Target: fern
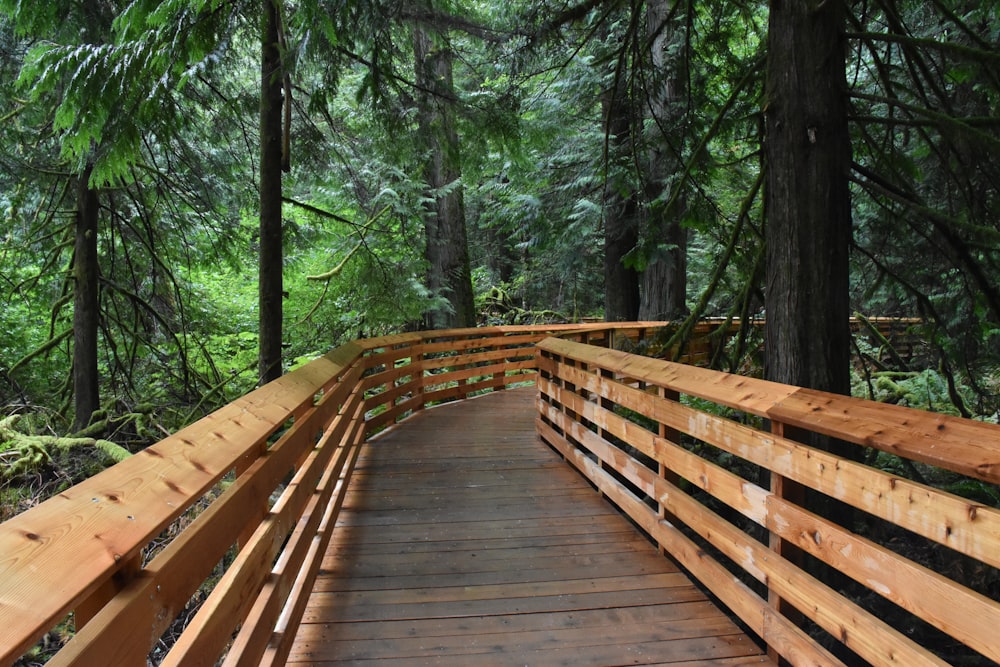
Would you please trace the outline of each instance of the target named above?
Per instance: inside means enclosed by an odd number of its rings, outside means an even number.
[[[85,26],[102,18],[91,16],[72,17],[72,6],[59,7],[59,3],[39,3],[47,10],[37,17],[21,7],[21,3],[0,0],[0,9],[12,18],[19,33],[42,37],[27,53],[16,83],[37,108],[50,107],[51,126],[60,140],[62,158],[70,161],[76,173],[82,173],[87,164],[94,164],[90,183],[96,187],[130,178],[130,170],[139,161],[143,138],[153,135],[165,140],[184,122],[176,111],[175,95],[187,82],[208,72],[224,53],[233,24],[235,8],[216,1],[172,0],[162,3],[135,0],[116,18],[107,17],[101,30],[71,30],[73,22]],[[68,19],[63,26],[47,11],[52,7]],[[100,34],[104,39],[73,43],[72,39]]]

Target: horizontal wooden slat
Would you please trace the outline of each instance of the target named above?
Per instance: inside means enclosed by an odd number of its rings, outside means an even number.
[[[366,400],[365,405],[365,410],[371,410],[380,405],[391,404],[398,399],[408,394],[415,392],[423,386],[423,382],[422,378],[412,378],[402,383],[388,388]]]
[[[419,378],[421,371],[421,364],[420,366],[420,362],[393,367],[385,371],[369,374],[363,380],[361,386],[362,390],[367,392],[377,387],[391,385],[401,378],[408,377],[415,379]]]
[[[527,359],[531,360],[535,357],[533,348],[524,348],[508,349],[503,348],[488,350],[474,353],[428,359],[424,360],[421,365],[426,370],[455,367],[471,364],[484,364],[484,362],[494,362],[507,359]]]
[[[670,513],[699,534],[757,580],[764,581],[814,621],[872,663],[879,665],[906,664],[946,664],[871,614],[862,609],[765,547],[648,469],[638,466],[622,466],[617,469],[665,507]],[[755,622],[764,606],[764,600],[744,597],[751,592],[727,587],[730,577],[720,578],[725,569],[711,561],[703,550],[692,544],[683,548],[693,553],[686,561],[678,551],[677,535],[672,535],[673,541],[664,543],[667,550],[692,572],[758,633],[764,632]],[[645,505],[629,497],[607,474],[579,452],[564,447],[562,451],[595,481],[606,478],[602,491],[607,493],[650,533],[655,535],[661,530],[659,518]],[[579,424],[565,419],[552,406],[541,404],[541,414],[558,422],[606,463],[613,463],[612,447],[601,438]],[[774,615],[771,620],[781,637],[794,641],[787,648],[765,639],[785,656],[802,655],[820,656],[817,645],[808,650],[799,633],[788,626],[788,620]],[[548,439],[560,437],[540,424],[539,429]],[[842,632],[842,628],[852,628],[850,634]]]
[[[664,424],[853,506],[996,567],[1000,567],[1000,511],[939,490],[892,475],[771,434],[628,387],[599,380],[595,374],[569,367],[561,367],[558,372],[567,381]],[[555,366],[543,360],[542,367],[554,370]]]
[[[318,391],[343,368],[345,360],[357,357],[361,349],[349,344],[253,392],[124,461],[67,490],[47,502],[0,525],[0,611],[7,636],[17,638],[0,646],[0,663],[12,661],[125,562],[137,556],[141,549],[227,473],[240,458],[260,447],[289,416],[312,402]]]
[[[812,514],[727,471],[659,438],[608,410],[543,381],[539,390],[663,464],[670,470],[710,493],[724,503],[769,528],[773,534],[794,544],[852,578],[987,656],[996,659],[999,650],[987,628],[1000,627],[1000,606],[951,580]],[[595,454],[634,481],[652,479],[654,472],[640,467],[625,451],[612,447],[575,423],[566,423],[563,414],[553,415],[551,406],[547,412],[587,442],[596,444]],[[649,395],[636,392],[643,399]]]
[[[648,383],[787,424],[921,461],[992,483],[1000,483],[1000,448],[992,444],[1000,440],[1000,426],[907,408],[805,389],[602,349],[589,348],[573,342],[549,338],[539,344],[539,348],[548,352],[598,366]]]

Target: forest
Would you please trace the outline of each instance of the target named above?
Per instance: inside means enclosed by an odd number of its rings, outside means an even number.
[[[0,406],[0,504],[8,517],[344,341],[403,330],[585,319],[670,321],[664,336],[680,342],[700,318],[723,317],[746,326],[717,365],[783,382],[996,421],[1000,405],[1000,3],[951,0],[647,0],[552,0],[498,3],[432,0],[99,0],[92,2],[0,0]],[[850,316],[914,318],[915,355],[903,355],[847,328]]]

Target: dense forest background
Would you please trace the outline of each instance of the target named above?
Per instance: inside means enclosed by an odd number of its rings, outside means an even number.
[[[6,507],[16,508],[146,444],[344,340],[401,330],[584,318],[669,320],[678,340],[699,317],[767,319],[765,358],[759,358],[760,336],[748,330],[718,364],[778,380],[996,420],[1000,308],[1000,3],[953,0],[778,1],[666,0],[505,2],[266,0],[154,0],[32,3],[0,0],[0,405],[0,458]],[[849,314],[919,318],[920,356],[905,359],[846,329]]]

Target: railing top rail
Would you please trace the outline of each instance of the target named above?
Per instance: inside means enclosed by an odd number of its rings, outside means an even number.
[[[595,348],[559,338],[549,338],[539,344],[540,349],[585,362],[628,377],[789,425],[920,461],[994,484],[1000,483],[1000,426],[907,407],[881,403],[762,380],[646,357],[640,357],[609,349]]]
[[[0,647],[0,665],[30,649],[39,628],[51,628],[121,570],[138,570],[143,549],[231,471],[257,455],[273,435],[295,415],[314,405],[317,395],[337,379],[340,372],[374,349],[438,339],[485,338],[521,334],[545,335],[558,332],[607,329],[616,325],[598,324],[552,324],[490,327],[405,333],[349,342],[263,387],[257,389],[157,443],[0,525],[0,619],[8,639]]]
[[[363,352],[356,343],[348,343],[271,383],[257,389],[157,443],[0,525],[0,614],[7,637],[30,637],[34,628],[54,625],[73,608],[74,603],[92,592],[114,572],[140,556],[141,549],[244,458],[257,449],[296,412],[313,402],[315,395],[343,368]],[[0,658],[19,655],[31,645],[0,645]]]
[[[473,342],[511,338],[511,345],[524,345],[549,336],[612,340],[612,330],[634,338],[655,331],[669,323],[649,322],[520,325],[413,332],[352,341],[265,386],[255,390],[115,466],[0,525],[0,623],[15,641],[0,646],[0,663],[27,650],[41,627],[51,628],[83,600],[101,596],[112,574],[138,569],[143,549],[227,474],[259,456],[273,435],[293,418],[314,407],[319,394],[331,388],[350,366],[359,376],[364,368],[380,366],[379,374],[356,385],[358,393],[384,380],[380,405],[376,399],[364,403],[386,409],[366,425],[373,429],[391,423],[429,402],[466,396],[464,386],[455,391],[424,380],[448,381],[448,375],[434,372],[445,363],[437,358],[423,362],[430,369],[426,378],[422,365],[407,386],[395,386],[397,376],[403,377],[405,350],[394,351],[388,348],[412,346],[430,349],[455,341],[455,351],[479,349]],[[725,380],[739,400],[732,407],[753,412],[754,402],[764,415],[794,423],[794,419],[812,420],[809,427],[837,432],[850,417],[842,415],[843,404],[826,402],[827,397],[735,376]],[[471,351],[464,368],[449,376],[475,391],[515,380],[504,373],[533,371],[533,360]],[[960,439],[964,426],[944,418],[939,422],[908,422],[905,427],[879,429],[856,436],[888,448],[914,441],[914,430],[923,427],[936,438],[923,441],[929,461],[940,451],[941,436]],[[979,479],[1000,479],[998,461],[969,446],[968,452],[952,447],[949,454],[966,454]],[[667,363],[649,359],[650,367],[640,367],[607,349],[580,346],[607,362],[621,361],[623,373],[634,376]],[[698,394],[697,385],[718,383],[700,375],[700,369],[685,367],[690,375],[685,393]],[[720,319],[701,323],[698,333],[739,324]],[[574,345],[552,337],[545,345]],[[494,375],[492,380],[475,379],[485,373]],[[799,406],[809,414],[798,415]]]

